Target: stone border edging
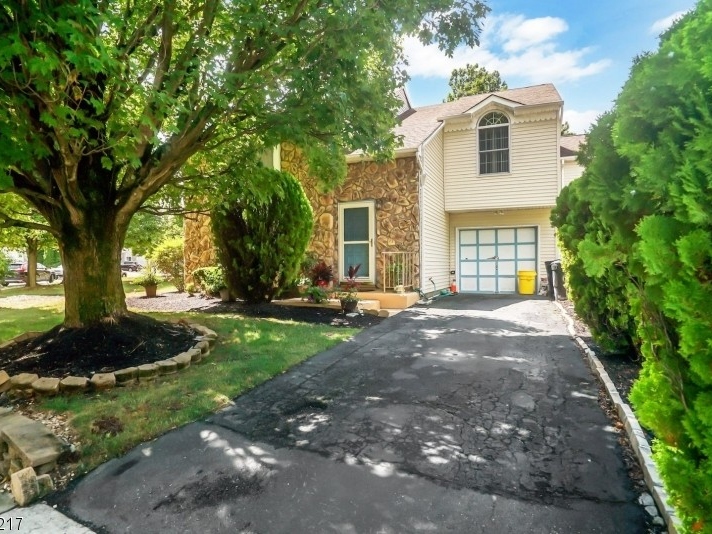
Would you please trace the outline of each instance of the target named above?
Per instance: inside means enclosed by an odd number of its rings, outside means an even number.
[[[566,310],[558,301],[553,301],[566,320],[568,332],[587,357],[591,367],[604,386],[608,395],[625,427],[627,435],[642,468],[645,482],[668,528],[669,534],[676,534],[680,531],[681,523],[674,509],[670,503],[652,456],[651,448],[639,423],[635,414],[629,404],[625,403],[603,365],[594,352],[575,331],[573,319]]]
[[[85,391],[90,387],[95,391],[110,389],[116,386],[129,386],[141,382],[148,382],[160,376],[174,373],[202,360],[208,356],[217,338],[217,333],[205,326],[180,319],[174,322],[185,325],[198,334],[197,341],[190,349],[171,357],[150,363],[118,370],[108,373],[95,373],[90,379],[85,377],[68,376],[63,379],[39,376],[31,373],[21,373],[11,377],[5,370],[0,370],[0,393],[11,391],[15,393],[31,395],[55,395],[61,393],[68,394]],[[0,349],[40,335],[44,332],[27,332],[1,344]]]

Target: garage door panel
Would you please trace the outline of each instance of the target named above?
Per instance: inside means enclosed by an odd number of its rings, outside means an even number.
[[[494,277],[496,275],[497,269],[496,263],[493,261],[486,262],[479,262],[479,275],[484,276],[490,276]]]
[[[515,229],[499,229],[497,239],[498,243],[509,243],[514,244],[516,240],[515,237],[515,233],[516,233]]]
[[[493,245],[481,245],[479,248],[479,259],[482,260],[494,259],[497,253],[497,248]]]
[[[516,266],[515,262],[504,262],[500,261],[498,267],[498,271],[499,275],[504,276],[512,276],[516,275]]]
[[[511,293],[515,292],[516,288],[516,279],[513,277],[500,277],[498,283],[499,281],[499,291],[502,293]]]
[[[460,250],[461,250],[461,260],[477,260],[478,258],[477,254],[479,249],[475,246],[471,246],[462,246]]]
[[[524,244],[518,246],[518,259],[536,259],[536,244]]]
[[[462,245],[477,244],[477,236],[478,230],[462,230],[460,233],[460,244]]]
[[[496,293],[496,279],[493,277],[480,277],[479,292],[490,293]]]
[[[461,284],[460,291],[463,292],[478,292],[477,278],[467,277],[462,276],[461,280]]]
[[[478,272],[478,267],[476,262],[462,262],[460,271],[462,276],[477,276]]]
[[[525,261],[519,261],[517,265],[517,269],[518,271],[523,270],[536,271],[537,269],[536,265],[536,261],[532,260],[527,260]]]
[[[522,242],[536,243],[536,228],[517,228],[517,241],[521,243]]]
[[[496,241],[496,232],[493,228],[492,230],[479,230],[479,243],[483,245],[484,244],[494,244]]]
[[[514,260],[516,257],[517,247],[513,244],[509,245],[499,245],[497,248],[497,255],[500,260]]]

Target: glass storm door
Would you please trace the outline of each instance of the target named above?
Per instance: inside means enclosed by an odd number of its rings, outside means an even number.
[[[340,204],[340,242],[341,246],[340,255],[339,279],[347,278],[349,266],[361,265],[356,278],[362,281],[374,282],[375,267],[374,226],[374,206],[372,202],[356,202],[352,203]]]

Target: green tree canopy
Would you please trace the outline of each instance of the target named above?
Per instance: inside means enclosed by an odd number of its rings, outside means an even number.
[[[314,170],[326,183],[335,183],[345,175],[344,150],[360,149],[386,157],[397,143],[392,132],[398,103],[393,90],[406,80],[401,36],[416,35],[424,45],[434,43],[449,54],[461,43],[476,46],[482,18],[489,9],[479,0],[393,0],[366,5],[356,0],[329,2],[321,0],[224,2],[213,0],[190,2],[131,0],[49,2],[9,0],[0,5],[0,169],[0,192],[14,192],[33,205],[46,221],[43,227],[58,239],[65,266],[65,326],[82,326],[127,313],[119,268],[120,253],[132,215],[146,203],[186,197],[208,199],[213,189],[237,188],[268,189],[269,183],[229,184],[226,169],[255,165],[262,150],[288,140],[303,148]]]
[[[456,100],[465,96],[506,90],[508,87],[505,81],[502,80],[499,72],[495,70],[491,72],[475,63],[474,65],[468,64],[464,67],[453,70],[449,81],[450,91],[445,100],[447,102]]]

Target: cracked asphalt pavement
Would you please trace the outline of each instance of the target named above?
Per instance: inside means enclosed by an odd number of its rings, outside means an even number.
[[[58,498],[61,511],[100,532],[142,532],[187,531],[261,533],[341,532],[566,533],[647,533],[647,517],[625,469],[616,432],[597,403],[598,387],[553,303],[546,300],[460,296],[439,299],[429,306],[411,309],[364,331],[350,341],[317,356],[235,400],[234,405],[204,421],[185,426],[101,466]]]

